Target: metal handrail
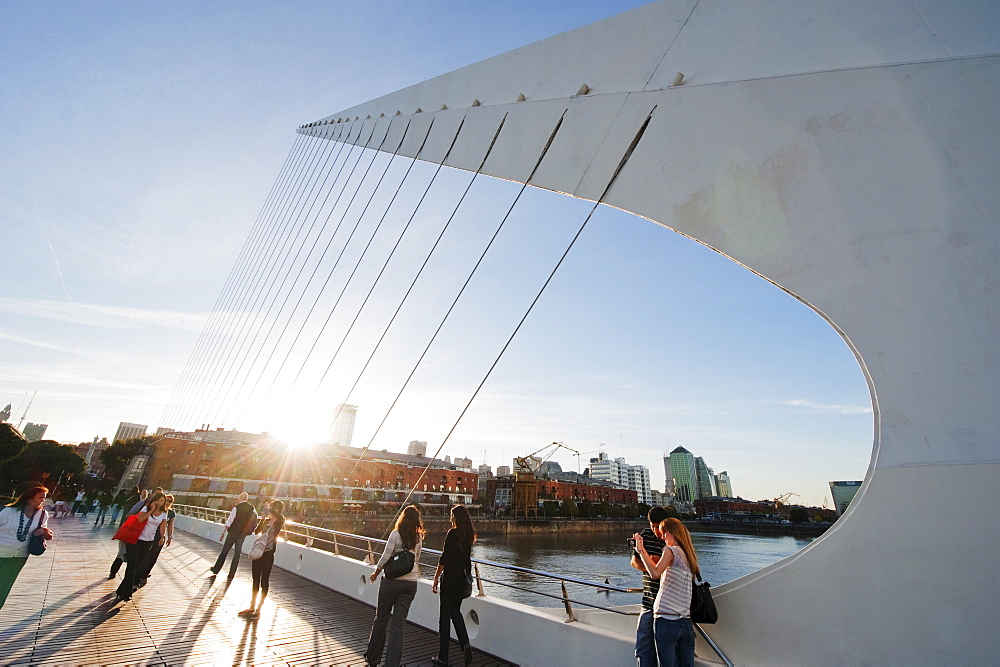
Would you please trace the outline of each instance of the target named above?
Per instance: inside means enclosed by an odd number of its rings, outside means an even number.
[[[566,607],[569,620],[575,620],[569,603],[590,607],[625,615],[637,615],[637,612],[627,612],[569,598],[565,591],[566,583],[594,588],[599,590],[627,593],[642,593],[642,588],[619,587],[608,583],[593,582],[573,577],[476,558],[470,559],[476,568],[476,577],[479,582],[480,596],[486,596],[481,584],[485,582],[562,601]],[[378,559],[372,544],[386,545],[387,540],[286,520],[283,530],[286,539],[290,536],[301,538],[314,548],[321,542],[333,546],[332,553],[339,555],[341,550],[347,549],[362,552],[365,556],[356,560],[374,563]],[[479,577],[478,565],[493,567],[560,582],[564,591],[562,595],[551,594],[505,582]],[[219,522],[229,516],[229,511],[195,506],[173,505],[176,510],[195,517]],[[421,554],[439,555],[443,552],[430,548],[421,548]],[[367,546],[357,546],[344,542],[344,538],[357,541]]]
[[[478,587],[478,597],[485,597],[484,582],[562,601],[565,606],[568,622],[576,621],[570,603],[623,615],[638,615],[639,613],[606,607],[569,598],[565,589],[565,583],[587,586],[603,590],[630,593],[641,593],[643,588],[623,588],[604,583],[597,583],[547,572],[480,559],[472,558]],[[314,546],[317,541],[332,544],[334,554],[339,555],[342,548],[363,552],[368,560],[376,562],[372,543],[387,544],[386,540],[286,520],[283,531],[287,535],[301,537]],[[562,585],[562,595],[547,593],[509,583],[481,577],[478,568],[479,564],[559,581]],[[208,520],[220,521],[228,517],[230,511],[195,506],[173,505],[177,511]],[[733,667],[733,663],[700,625],[694,624],[696,629],[728,667]],[[361,541],[368,546],[357,546],[341,542],[338,537]],[[440,556],[441,551],[423,547],[420,552]],[[323,539],[318,533],[327,533],[332,539]],[[297,532],[296,527],[301,527],[306,532]]]

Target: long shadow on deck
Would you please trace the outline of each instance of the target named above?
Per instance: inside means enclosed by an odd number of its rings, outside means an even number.
[[[114,591],[120,581],[107,579],[108,568],[118,549],[111,538],[116,527],[94,529],[83,517],[67,517],[49,522],[57,536],[44,556],[29,559],[0,614],[0,663],[18,665],[214,664],[252,665],[324,664],[361,666],[374,610],[368,605],[276,568],[272,574],[270,592],[259,619],[247,620],[236,614],[250,602],[249,562],[242,558],[240,571],[231,585],[206,576],[222,545],[177,531],[173,545],[163,551],[147,585],[134,594],[131,602],[113,605]],[[410,623],[405,634],[403,664],[413,666],[427,666],[436,652],[437,634]],[[481,666],[511,664],[478,652],[473,663]],[[452,641],[451,664],[463,664],[456,644]]]

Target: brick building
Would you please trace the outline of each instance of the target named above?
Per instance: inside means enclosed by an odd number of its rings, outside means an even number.
[[[635,505],[639,502],[637,492],[611,483],[598,480],[584,481],[585,478],[579,477],[576,481],[553,479],[536,479],[539,503],[549,500],[561,501],[569,498],[576,502],[589,501],[593,503],[604,502],[615,505]],[[510,507],[514,483],[514,476],[486,479],[485,484],[485,497],[484,506],[500,508]]]
[[[366,503],[373,501],[386,506],[401,503],[413,489],[410,501],[432,506],[436,505],[471,504],[477,483],[477,475],[442,461],[393,452],[369,450],[359,462],[363,449],[336,445],[319,445],[310,449],[294,449],[267,435],[221,430],[173,433],[156,443],[146,477],[148,486],[161,486],[173,492],[178,503],[216,507],[228,506],[235,495],[245,491],[254,499],[278,498],[291,503],[292,508],[326,511],[337,502]],[[429,468],[421,480],[420,475],[429,464]]]

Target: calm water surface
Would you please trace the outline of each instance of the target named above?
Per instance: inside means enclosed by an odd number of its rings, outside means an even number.
[[[477,558],[599,582],[607,581],[618,587],[642,587],[641,574],[629,566],[631,551],[626,542],[632,531],[615,534],[566,534],[498,536],[481,537],[472,554]],[[811,542],[812,538],[743,535],[716,533],[692,533],[703,576],[708,581],[717,586],[758,570],[796,552]],[[544,582],[533,576],[490,567],[480,567],[483,578],[512,583],[522,587],[555,595],[561,594],[558,583]],[[638,603],[641,595],[612,592],[599,592],[592,588],[567,584],[570,598],[594,604],[609,606]],[[485,584],[487,594],[536,606],[560,607],[560,601],[493,584]]]

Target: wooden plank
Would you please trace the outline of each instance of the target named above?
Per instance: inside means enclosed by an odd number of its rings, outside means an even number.
[[[4,665],[217,665],[362,665],[374,611],[371,607],[282,570],[273,570],[268,600],[259,619],[248,620],[236,614],[249,602],[250,572],[245,558],[233,583],[206,576],[208,567],[214,562],[220,544],[178,532],[172,545],[162,552],[147,585],[135,593],[130,603],[113,605],[113,595],[126,569],[109,581],[108,570],[117,553],[117,543],[110,540],[117,526],[96,527],[79,516],[49,520],[56,537],[44,556],[30,558],[0,612],[0,643]],[[408,665],[429,665],[437,650],[437,634],[409,623],[404,636],[403,662]],[[511,665],[475,650],[473,665]],[[450,664],[462,664],[462,654],[453,640],[449,652]]]

